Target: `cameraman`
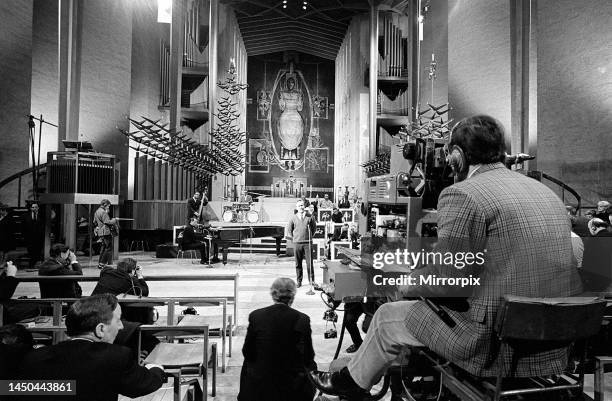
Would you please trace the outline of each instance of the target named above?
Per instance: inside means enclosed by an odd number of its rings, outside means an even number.
[[[64,244],[54,244],[50,250],[50,257],[43,262],[39,269],[38,275],[41,276],[83,275],[81,267],[78,262],[75,254],[69,247]],[[59,281],[40,281],[39,283],[41,298],[80,298],[82,295],[82,289],[76,280],[61,280]]]
[[[134,258],[126,258],[119,261],[116,268],[112,266],[107,266],[101,271],[99,280],[91,295],[105,294],[106,293],[118,296],[122,294],[138,296],[149,296],[149,289],[142,273],[142,269]],[[122,320],[124,328],[118,333],[115,343],[125,345],[129,347],[134,351],[138,349],[138,337],[135,333],[137,328],[140,324],[154,324],[156,320],[156,312],[153,306],[128,306],[122,307]],[[159,341],[154,337],[149,334],[142,333],[142,349],[147,353],[151,351]]]
[[[107,293],[115,295],[124,294],[128,294],[138,296],[148,296],[149,292],[148,286],[142,274],[142,268],[138,265],[136,260],[132,258],[126,258],[119,261],[116,268],[112,266],[105,267],[100,273],[100,277],[98,282],[91,295]]]

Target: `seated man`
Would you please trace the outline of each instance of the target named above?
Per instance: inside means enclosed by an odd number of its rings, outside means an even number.
[[[441,192],[438,204],[438,241],[435,251],[455,256],[411,272],[416,284],[398,288],[403,297],[467,297],[467,310],[445,302],[439,306],[456,325],[448,324],[424,301],[403,301],[387,303],[377,310],[363,342],[347,366],[338,372],[311,372],[310,376],[316,386],[326,393],[344,395],[354,400],[361,399],[405,350],[411,346],[425,346],[459,367],[476,376],[495,376],[499,365],[511,359],[510,350],[498,350],[494,342],[494,326],[504,295],[532,297],[567,297],[581,292],[580,283],[573,261],[569,221],[563,204],[554,192],[539,182],[506,168],[502,162],[505,152],[505,141],[501,125],[489,116],[476,116],[459,121],[451,135],[449,161],[459,181]],[[567,365],[567,349],[555,349],[520,359],[516,367],[516,376],[532,376],[560,374]],[[479,278],[468,288],[429,285],[420,280],[434,275],[438,277]],[[468,264],[462,257],[469,251],[483,259]]]
[[[116,268],[111,266],[106,267],[101,271],[99,280],[91,295],[107,293],[116,295],[123,294],[129,294],[139,296],[148,296],[149,292],[149,288],[143,276],[141,267],[137,265],[137,261],[132,258],[126,258],[119,261]]]
[[[112,294],[117,296],[121,294],[140,296],[149,296],[149,289],[142,273],[142,269],[134,258],[126,258],[119,261],[116,268],[108,266],[101,271],[99,280],[91,295],[106,294]],[[114,343],[116,344],[128,346],[136,353],[138,348],[138,328],[140,324],[154,324],[156,320],[156,312],[154,307],[143,305],[141,306],[126,306],[122,311],[122,322],[124,327],[119,332]],[[155,337],[144,331],[141,338],[141,351],[145,351],[146,354],[150,353],[159,342]]]
[[[54,244],[50,250],[50,257],[43,262],[39,269],[38,275],[40,276],[83,275],[82,270],[73,251],[67,246],[63,244]],[[60,281],[53,281],[46,282],[42,281],[39,283],[41,298],[79,298],[82,294],[82,290],[78,282],[74,280],[62,280]]]
[[[199,220],[201,224],[205,229],[209,230],[211,226],[210,221],[219,221],[218,217],[211,206],[207,198],[202,199],[202,213]],[[214,240],[212,240],[213,252],[211,263],[217,263],[221,260],[218,257],[218,243]],[[208,240],[206,240],[207,245],[209,245]]]
[[[142,269],[134,258],[126,258],[119,261],[116,268],[108,266],[101,271],[99,280],[91,295],[94,295],[107,293],[115,295],[124,294],[139,296],[149,296],[149,289],[142,273]],[[139,322],[143,324],[154,324],[153,316],[154,312],[152,307],[126,307],[123,312],[124,320],[132,322]]]
[[[270,291],[274,304],[254,311],[249,315],[249,323],[243,349],[244,361],[241,373],[238,401],[312,401],[316,389],[309,383],[305,369],[316,369],[309,317],[291,307],[297,290],[295,282],[288,278],[277,278],[272,285]]]
[[[121,327],[121,308],[114,295],[104,294],[84,298],[76,302],[70,307],[66,320],[67,333],[72,339],[55,345],[33,350],[24,358],[19,370],[18,378],[34,380],[76,380],[76,394],[63,396],[55,395],[46,396],[42,395],[37,396],[36,400],[73,401],[116,401],[119,393],[132,398],[146,395],[160,388],[166,379],[163,369],[156,365],[139,366],[129,349],[112,343]]]
[[[203,236],[200,234],[195,232],[195,228],[198,224],[198,218],[190,218],[189,224],[185,228],[182,233],[182,238],[180,238],[180,245],[183,250],[199,250],[201,257],[200,263],[203,264],[209,263],[207,261],[208,257],[207,246],[206,242],[202,240]]]

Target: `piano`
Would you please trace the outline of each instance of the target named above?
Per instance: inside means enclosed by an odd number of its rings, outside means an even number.
[[[285,225],[281,224],[267,223],[238,223],[211,221],[210,231],[214,241],[220,249],[222,253],[222,259],[224,266],[227,262],[227,254],[230,246],[238,245],[241,241],[251,238],[273,237],[276,241],[276,255],[280,255],[281,240],[285,235]]]

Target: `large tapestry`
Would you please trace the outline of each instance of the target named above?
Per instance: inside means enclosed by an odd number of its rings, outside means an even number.
[[[246,182],[247,186],[263,188],[275,184],[270,176],[291,178],[304,176],[309,186],[333,188],[333,143],[334,133],[333,112],[330,102],[334,94],[334,62],[320,59],[314,61],[301,55],[297,61],[279,53],[277,61],[272,56],[265,59],[256,57],[249,58],[249,102],[247,125],[249,136],[249,168]]]

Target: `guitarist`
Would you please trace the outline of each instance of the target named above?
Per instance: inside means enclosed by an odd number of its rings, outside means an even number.
[[[99,259],[98,268],[102,269],[108,265],[112,264],[113,256],[113,232],[117,234],[117,220],[113,218],[111,219],[109,215],[110,201],[106,199],[103,199],[100,204],[94,215],[94,234],[100,239],[97,241],[101,242],[101,246]]]

